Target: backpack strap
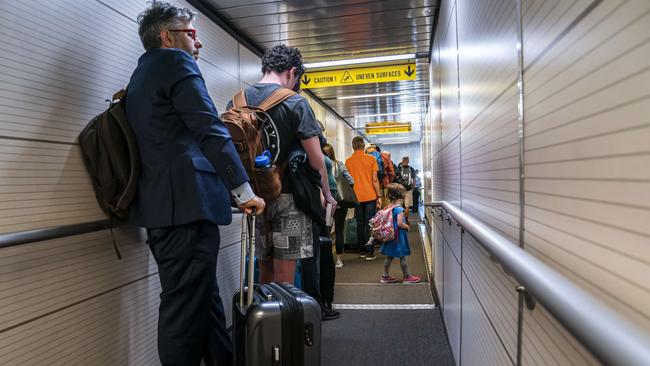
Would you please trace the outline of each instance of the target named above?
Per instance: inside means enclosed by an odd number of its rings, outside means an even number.
[[[280,88],[276,90],[257,107],[267,112],[270,109],[286,100],[288,98],[296,94],[295,92],[289,89],[285,88]]]
[[[112,101],[119,100],[121,100],[126,96],[127,92],[127,87],[124,88],[114,93],[112,97]]]
[[[243,107],[247,105],[247,103],[245,95],[244,90],[242,89],[234,95],[233,100],[233,107]]]

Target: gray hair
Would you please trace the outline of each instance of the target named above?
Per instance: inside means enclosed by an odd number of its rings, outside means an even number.
[[[165,30],[184,27],[195,19],[197,14],[193,10],[186,8],[181,8],[166,2],[156,1],[150,7],[139,14],[137,19],[139,26],[138,32],[142,43],[145,50],[161,47],[162,41],[159,33]]]

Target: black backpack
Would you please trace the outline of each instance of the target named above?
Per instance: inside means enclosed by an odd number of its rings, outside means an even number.
[[[126,117],[125,104],[126,90],[123,89],[114,94],[108,109],[91,119],[78,136],[83,161],[91,179],[98,204],[109,217],[112,231],[112,223],[115,218],[126,222],[128,215],[128,209],[137,192],[140,169],[140,158],[136,139],[133,130]],[[113,242],[118,258],[121,258],[114,239]]]
[[[407,167],[400,165],[397,173],[395,178],[395,182],[400,184],[403,185],[406,190],[409,191],[413,189],[413,181],[412,170],[411,166]]]

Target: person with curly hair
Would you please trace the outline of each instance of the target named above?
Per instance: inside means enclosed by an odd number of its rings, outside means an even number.
[[[256,256],[260,264],[260,283],[279,282],[293,283],[297,260],[301,260],[303,272],[303,287],[306,293],[320,301],[319,276],[318,267],[320,248],[315,247],[321,230],[313,216],[304,206],[305,202],[297,202],[294,198],[294,190],[288,179],[289,169],[282,178],[282,193],[278,199],[267,203],[267,212],[263,219],[257,221]],[[298,150],[306,156],[309,167],[319,175],[323,199],[315,211],[323,211],[320,216],[324,217],[325,205],[329,203],[336,207],[336,201],[330,191],[327,172],[321,147],[325,140],[321,129],[307,100],[297,93],[268,111],[271,119],[262,126],[262,138],[264,149],[270,151],[273,164],[283,166]],[[261,60],[262,79],[257,83],[244,89],[245,100],[250,107],[259,105],[276,90],[283,88],[299,91],[300,78],[305,71],[301,54],[297,48],[281,45],[277,45],[266,51]],[[230,109],[234,105],[231,100],[226,108]]]

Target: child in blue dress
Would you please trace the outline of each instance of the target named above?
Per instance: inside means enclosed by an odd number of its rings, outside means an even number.
[[[380,283],[393,283],[397,281],[396,278],[390,275],[389,271],[391,263],[394,258],[399,258],[403,274],[403,283],[416,283],[420,282],[420,278],[409,273],[406,257],[410,255],[410,249],[408,241],[408,232],[409,226],[404,219],[404,208],[400,205],[406,193],[405,189],[402,185],[395,183],[387,185],[387,195],[391,202],[391,205],[396,206],[393,209],[393,214],[394,228],[397,234],[396,240],[389,241],[382,244],[380,252],[386,256],[384,263],[384,272],[380,279]]]

